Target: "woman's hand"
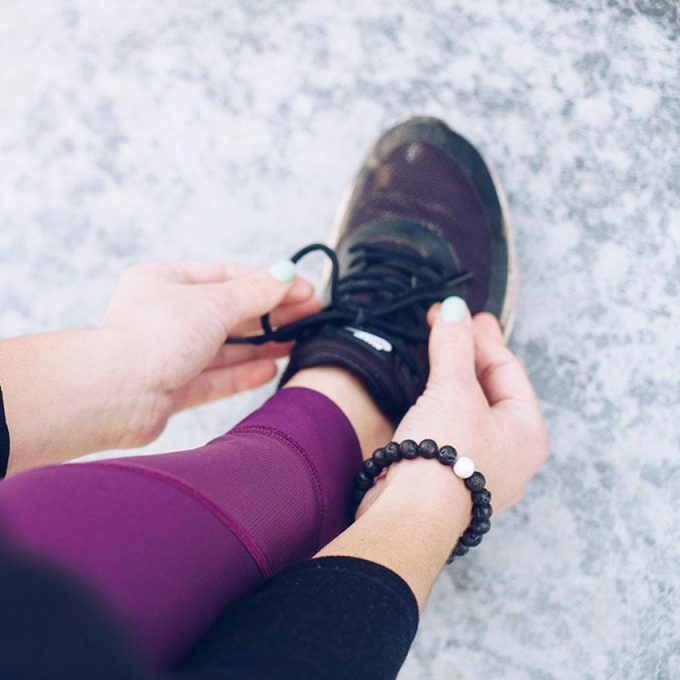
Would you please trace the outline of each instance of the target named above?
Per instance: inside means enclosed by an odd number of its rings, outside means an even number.
[[[430,374],[426,390],[404,417],[395,434],[395,440],[432,438],[440,445],[449,444],[455,447],[460,455],[472,458],[478,470],[485,474],[495,513],[521,500],[530,479],[546,460],[549,453],[549,437],[536,395],[521,365],[505,345],[498,323],[491,314],[483,313],[472,319],[459,299],[449,307],[449,321],[440,313],[441,305],[433,306],[428,316],[432,329],[430,339]],[[418,484],[432,484],[432,489],[420,488],[421,496],[431,496],[434,502],[437,492],[462,494],[463,508],[469,501],[469,494],[448,469],[419,459],[408,463],[394,465],[366,497],[360,511],[364,513],[385,485],[402,482],[413,485],[418,474]]]
[[[136,266],[124,273],[99,328],[120,333],[138,360],[134,376],[136,393],[143,397],[118,446],[136,446],[151,441],[162,431],[169,416],[180,410],[260,386],[276,375],[275,359],[288,353],[292,345],[272,344],[261,346],[223,344],[227,336],[247,334],[258,329],[260,316],[270,311],[273,325],[281,325],[318,311],[319,307],[309,283],[294,276],[294,266],[286,260],[267,270],[234,264],[204,263],[149,263]]]
[[[462,300],[454,297],[431,309],[428,317],[432,327],[430,338],[430,376],[425,392],[400,422],[394,440],[433,438],[439,445],[450,444],[457,448],[459,455],[470,457],[486,477],[495,513],[520,500],[530,479],[546,459],[549,449],[548,434],[535,394],[521,366],[504,344],[497,321],[490,314],[479,314],[472,320]],[[451,470],[435,461],[418,458],[391,465],[366,494],[357,512],[357,521],[316,556],[349,555],[382,564],[399,574],[410,586],[422,610],[433,582],[459,538],[470,522],[471,501],[469,492]]]
[[[288,345],[224,345],[225,337],[256,331],[260,316],[270,311],[273,325],[284,324],[319,310],[310,284],[296,277],[293,264],[286,261],[268,269],[213,263],[153,263],[138,265],[123,274],[100,326],[92,329],[57,332],[0,341],[0,374],[11,441],[9,469],[11,473],[109,448],[135,447],[150,442],[160,434],[173,412],[261,385],[275,376],[275,359],[291,350]]]

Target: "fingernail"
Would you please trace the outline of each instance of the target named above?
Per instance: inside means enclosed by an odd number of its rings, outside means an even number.
[[[440,309],[440,318],[446,323],[453,323],[462,321],[465,317],[467,306],[465,301],[461,298],[457,296],[450,296],[444,300]]]
[[[290,260],[282,260],[275,263],[269,267],[268,271],[270,275],[281,282],[288,283],[294,279],[296,274],[296,265]]]

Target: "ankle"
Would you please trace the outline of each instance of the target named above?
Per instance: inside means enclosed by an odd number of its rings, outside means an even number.
[[[361,382],[346,370],[333,366],[318,366],[300,370],[285,384],[284,389],[290,387],[304,387],[315,390],[332,400],[345,414],[354,428],[361,447],[363,458],[369,457],[375,449],[391,440],[395,428],[380,410]]]

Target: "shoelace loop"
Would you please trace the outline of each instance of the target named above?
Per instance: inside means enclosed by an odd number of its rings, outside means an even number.
[[[417,371],[417,365],[404,343],[409,342],[428,342],[428,336],[405,328],[393,319],[398,313],[419,313],[415,306],[425,308],[451,294],[461,285],[472,278],[472,272],[463,272],[450,276],[443,273],[421,256],[399,247],[381,243],[358,242],[349,249],[353,257],[348,268],[354,271],[340,280],[338,257],[332,249],[321,243],[311,244],[299,250],[290,259],[295,263],[314,251],[321,251],[331,260],[330,302],[317,313],[273,329],[268,314],[261,317],[262,334],[227,338],[227,344],[263,344],[269,342],[287,342],[301,339],[325,324],[355,327],[378,335],[386,339],[412,370]],[[367,300],[357,300],[356,294],[368,294]]]

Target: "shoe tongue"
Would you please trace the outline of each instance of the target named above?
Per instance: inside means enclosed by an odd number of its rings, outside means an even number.
[[[390,339],[371,327],[369,313],[398,293],[386,283],[389,277],[400,277],[400,269],[389,265],[389,251],[410,253],[418,255],[426,263],[446,273],[455,271],[455,265],[445,243],[431,231],[417,222],[395,219],[388,219],[364,225],[346,235],[338,244],[337,255],[341,264],[340,278],[346,280],[356,273],[359,286],[349,286],[339,296],[358,311],[365,306],[367,312],[365,328],[363,315],[359,313],[356,320],[340,327],[328,324],[296,344],[289,363],[281,379],[281,386],[298,370],[315,366],[330,365],[341,367],[355,376],[366,388],[385,415],[396,423],[400,420],[424,389],[429,369],[426,344],[404,341],[397,352]],[[401,310],[393,310],[386,322],[404,324],[415,332],[429,332],[425,314],[414,314],[411,305]],[[349,267],[364,244],[385,246],[385,261]],[[372,279],[365,292],[361,291],[360,275],[365,272],[370,274]],[[411,371],[402,355],[404,351],[412,352],[416,371]]]
[[[301,369],[324,365],[336,366],[347,370],[361,382],[385,415],[396,423],[400,420],[422,390],[424,380],[411,374],[401,358],[394,350],[390,341],[375,332],[349,326],[341,327],[326,326],[310,338],[298,342],[294,349],[289,363],[280,381],[280,386],[284,385],[292,375]]]
[[[350,248],[360,243],[383,245],[391,249],[419,255],[442,271],[450,273],[455,273],[457,267],[450,250],[440,236],[425,225],[415,220],[402,219],[394,217],[381,219],[364,224],[351,232],[338,243],[337,251],[340,261],[351,262]],[[349,272],[342,272],[343,275]]]
[[[341,263],[340,279],[350,276],[360,280],[365,274],[373,283],[372,291],[358,293],[350,290],[349,296],[353,302],[368,306],[389,303],[395,294],[400,295],[408,292],[421,283],[431,283],[433,274],[438,271],[447,279],[454,277],[459,270],[445,242],[425,226],[414,221],[392,218],[366,224],[346,236],[338,245],[338,257]],[[362,247],[375,248],[379,246],[385,255],[370,255],[370,263],[356,253],[362,253]],[[428,330],[423,315],[423,325],[419,324],[423,333]],[[406,316],[406,323],[413,324],[413,317]]]

